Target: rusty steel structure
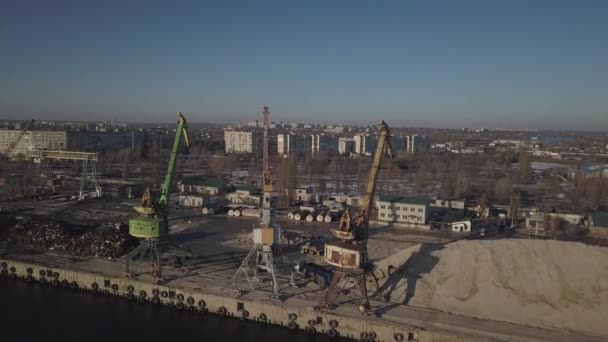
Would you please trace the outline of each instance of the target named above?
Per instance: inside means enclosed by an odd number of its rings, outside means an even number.
[[[322,307],[329,307],[336,300],[348,278],[354,279],[358,285],[362,302],[362,309],[365,311],[370,309],[367,287],[367,281],[370,276],[378,288],[377,279],[373,276],[372,267],[368,260],[367,242],[369,234],[369,220],[373,207],[373,203],[379,170],[384,156],[392,159],[392,151],[390,143],[390,131],[388,126],[383,120],[378,126],[378,142],[371,167],[361,206],[357,211],[349,209],[345,210],[340,220],[338,229],[332,229],[332,233],[336,238],[336,242],[326,243],[324,257],[327,262],[337,267],[321,304]]]

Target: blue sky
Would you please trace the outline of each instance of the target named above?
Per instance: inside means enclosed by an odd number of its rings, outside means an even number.
[[[258,118],[262,105],[270,105],[273,120],[368,123],[383,119],[395,126],[536,128],[608,130],[608,0],[416,1],[290,1],[49,1],[1,1],[0,6],[0,118],[17,118],[149,121],[173,121],[175,112],[183,111],[192,122],[236,122]]]

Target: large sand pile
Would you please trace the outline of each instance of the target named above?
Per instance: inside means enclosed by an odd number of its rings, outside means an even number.
[[[470,316],[542,327],[570,330],[608,337],[608,248],[588,246],[581,243],[534,240],[505,240],[477,241],[461,241],[443,246],[422,246],[402,265],[402,271],[389,277],[382,287],[393,301]]]

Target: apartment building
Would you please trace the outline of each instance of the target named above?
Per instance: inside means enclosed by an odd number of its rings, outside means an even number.
[[[279,156],[286,156],[291,154],[306,153],[306,137],[301,135],[292,134],[291,132],[286,134],[277,134],[277,152]]]
[[[14,154],[21,154],[38,149],[57,150],[66,150],[68,145],[68,136],[67,131],[48,131],[37,130],[33,131],[26,131],[12,152]],[[22,134],[22,130],[0,130],[0,154],[5,154],[12,143]]]
[[[377,137],[366,134],[356,134],[353,138],[355,145],[355,153],[365,155],[372,156],[375,151],[378,142]]]
[[[261,146],[263,142],[263,136],[262,132],[258,130],[246,131],[241,131],[225,130],[224,133],[225,149],[226,153],[252,153],[256,152],[261,151]]]
[[[355,142],[353,138],[345,137],[340,137],[338,141],[338,153],[341,154],[347,154],[354,153],[355,151]]]
[[[332,135],[318,134],[312,134],[310,137],[311,151],[313,154],[324,153],[328,154],[335,153],[338,148],[338,138]]]

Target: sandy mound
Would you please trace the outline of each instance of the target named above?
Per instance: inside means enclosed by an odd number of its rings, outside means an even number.
[[[506,240],[484,241],[458,241],[446,246],[421,246],[402,267],[402,272],[389,277],[383,287],[392,301],[470,316],[535,326],[576,331],[595,335],[608,336],[608,325],[605,320],[608,315],[608,248],[588,246],[580,243],[534,240]]]

